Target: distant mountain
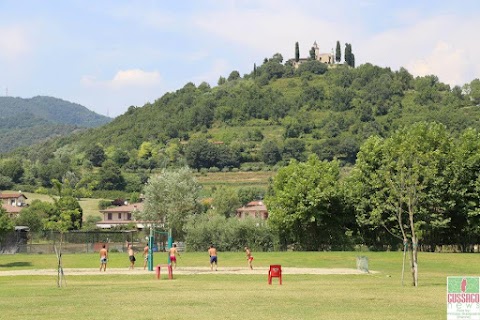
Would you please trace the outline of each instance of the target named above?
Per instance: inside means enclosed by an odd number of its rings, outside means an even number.
[[[0,97],[0,153],[4,153],[21,146],[28,146],[45,140],[52,137],[64,136],[84,128],[91,128],[100,126],[110,122],[112,119],[89,110],[85,107],[75,103],[52,97],[42,96],[37,96],[29,99],[25,99],[16,97]]]

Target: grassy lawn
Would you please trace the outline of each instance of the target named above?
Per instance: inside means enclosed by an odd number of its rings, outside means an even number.
[[[85,221],[87,217],[92,215],[102,217],[99,211],[98,204],[101,199],[83,198],[78,201],[83,210],[83,218]],[[30,204],[36,199],[47,202],[53,202],[52,197],[49,195],[33,193],[23,192],[27,198],[27,203]]]
[[[206,186],[218,185],[233,186],[242,186],[246,187],[253,186],[261,186],[265,187],[269,185],[268,184],[269,178],[273,177],[277,172],[265,171],[257,171],[253,172],[251,171],[249,172],[211,172],[204,174],[196,174],[196,178],[201,185]]]
[[[419,258],[420,285],[417,289],[410,285],[410,275],[405,273],[405,286],[401,286],[401,272],[402,254],[398,252],[370,252],[361,254],[368,256],[370,269],[378,272],[364,275],[284,275],[283,286],[267,284],[267,275],[230,275],[218,274],[176,275],[174,280],[156,280],[154,274],[122,275],[104,274],[100,276],[70,276],[66,273],[67,287],[56,288],[56,277],[46,276],[32,276],[0,277],[0,318],[37,319],[103,319],[208,319],[212,318],[229,319],[251,318],[256,319],[446,319],[446,276],[478,275],[479,254],[420,253]],[[286,267],[355,268],[357,252],[303,252],[265,253],[255,252],[254,267],[266,267],[270,264],[281,264]],[[17,255],[0,255],[0,271],[19,269],[56,268],[55,255]],[[97,268],[98,259],[96,254],[63,255],[64,268],[88,267]],[[226,266],[247,267],[242,252],[219,252],[219,268]],[[193,253],[185,252],[178,262],[180,267],[189,266],[209,266],[207,253]],[[111,253],[108,267],[128,268],[128,261],[125,253]],[[154,264],[166,259],[165,253],[155,253]]]

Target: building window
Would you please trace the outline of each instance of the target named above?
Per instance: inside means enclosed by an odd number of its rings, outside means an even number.
[[[120,220],[121,220],[121,213],[118,213],[117,219]]]
[[[112,220],[112,213],[108,213],[107,217],[108,215],[107,220]]]
[[[127,220],[131,221],[132,219],[132,213],[128,213],[127,216]]]

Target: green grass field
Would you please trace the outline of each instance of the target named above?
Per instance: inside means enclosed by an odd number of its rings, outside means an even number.
[[[209,319],[213,318],[228,319],[446,319],[446,276],[478,276],[479,254],[419,253],[419,288],[412,287],[409,273],[405,273],[405,286],[401,285],[402,252],[370,252],[361,254],[368,256],[370,270],[378,272],[361,275],[284,275],[282,287],[275,280],[273,285],[267,285],[267,275],[227,275],[218,273],[190,275],[176,275],[174,280],[157,280],[154,274],[116,275],[106,273],[99,276],[69,276],[66,271],[67,285],[61,288],[56,287],[56,276],[0,276],[0,319]],[[287,267],[355,268],[357,252],[291,252],[255,253],[254,267],[264,267],[277,263]],[[56,268],[56,259],[54,255],[0,255],[0,272],[10,270]],[[98,259],[96,254],[63,255],[63,268],[98,268]],[[207,253],[187,253],[178,260],[179,267],[209,266]],[[224,266],[246,267],[243,252],[219,253],[219,269]],[[109,261],[109,268],[128,268],[126,253],[111,253]],[[164,261],[166,253],[155,253],[154,264]]]
[[[92,216],[97,216],[101,217],[99,210],[98,204],[101,199],[87,198],[83,198],[79,200],[80,207],[81,205],[83,212],[83,218],[85,221],[87,217]],[[33,193],[24,192],[27,198],[28,198],[26,202],[29,204],[31,204],[33,200],[37,199],[42,201],[49,202],[53,202],[52,197],[48,195]]]

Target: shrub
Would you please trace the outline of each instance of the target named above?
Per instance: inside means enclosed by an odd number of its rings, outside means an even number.
[[[48,189],[44,187],[40,187],[36,189],[35,192],[35,193],[39,194],[43,194],[48,195],[50,193],[50,189]]]
[[[112,201],[106,200],[100,200],[98,204],[98,208],[101,210],[103,210],[111,206],[112,205]]]
[[[186,243],[189,250],[196,251],[202,251],[212,243],[221,251],[239,251],[248,246],[256,251],[268,251],[273,250],[276,239],[276,235],[263,220],[251,218],[239,219],[235,217],[229,218],[218,215],[210,215],[208,213],[189,217],[184,229],[186,233]]]

